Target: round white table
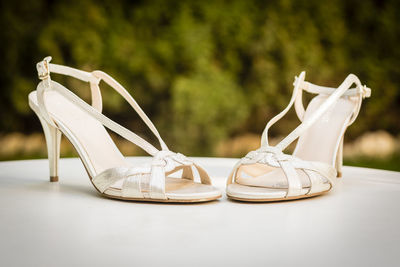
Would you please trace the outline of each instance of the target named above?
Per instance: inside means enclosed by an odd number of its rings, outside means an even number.
[[[362,168],[346,167],[334,190],[323,196],[296,201],[253,204],[228,200],[225,195],[221,200],[202,204],[173,204],[130,202],[108,199],[100,196],[91,184],[79,159],[62,159],[60,165],[60,183],[48,183],[47,160],[36,160],[0,162],[0,266],[211,266],[278,266],[282,265],[317,266],[400,266],[400,173]],[[226,178],[237,159],[196,158],[210,173],[216,186],[224,190]],[[149,158],[135,157],[129,159],[132,163],[141,162]]]

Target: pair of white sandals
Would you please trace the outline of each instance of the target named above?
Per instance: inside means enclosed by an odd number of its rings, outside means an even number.
[[[44,130],[47,145],[50,171],[50,182],[58,181],[58,163],[60,155],[60,141],[62,133],[68,138],[77,151],[95,188],[105,197],[127,200],[170,202],[201,202],[214,200],[221,197],[221,192],[211,185],[210,177],[204,169],[190,159],[181,154],[170,151],[153,124],[126,89],[111,77],[102,71],[87,72],[64,66],[50,63],[50,56],[37,64],[38,75],[42,81],[38,84],[37,89],[29,94],[29,105],[39,118]],[[228,179],[226,191],[229,198],[245,201],[278,201],[310,197],[326,193],[334,186],[336,177],[341,175],[343,138],[346,129],[357,118],[363,98],[370,96],[370,89],[363,85],[355,75],[350,74],[338,88],[333,88],[318,86],[305,81],[305,71],[295,78],[293,94],[289,104],[282,112],[269,121],[264,131],[260,148],[249,153],[237,163]],[[101,80],[118,92],[140,116],[159,141],[161,150],[156,148],[141,137],[102,114],[102,100],[99,84]],[[137,145],[153,157],[149,164],[134,167],[125,159],[112,140],[106,128]],[[293,105],[302,123],[276,146],[269,146],[268,141],[268,129],[285,115]],[[61,84],[51,80],[50,73],[67,75],[89,83],[91,91],[92,105],[88,104]],[[302,90],[316,95],[305,110],[302,103]],[[291,155],[284,154],[283,150],[298,138],[295,152]]]

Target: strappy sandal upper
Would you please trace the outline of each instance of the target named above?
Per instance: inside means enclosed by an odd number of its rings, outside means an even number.
[[[212,200],[220,197],[220,192],[212,186],[210,178],[206,171],[192,160],[181,154],[170,151],[154,125],[125,88],[107,74],[101,71],[86,72],[68,67],[50,63],[51,58],[49,56],[37,64],[38,75],[41,80],[36,90],[29,95],[29,102],[31,107],[37,114],[43,123],[54,129],[59,130],[68,137],[77,150],[94,185],[99,192],[109,197],[124,199],[141,200],[172,201],[192,202]],[[96,156],[85,147],[85,142],[89,144],[92,140],[85,135],[85,130],[80,126],[70,126],[65,124],[72,119],[58,111],[60,105],[65,107],[65,112],[72,114],[76,113],[77,118],[71,122],[87,119],[89,125],[93,125],[99,128],[107,128],[141,148],[153,157],[150,163],[137,166],[133,166],[124,160],[124,159],[109,137],[103,138],[109,151],[103,151],[110,154],[110,161],[118,162],[113,166],[107,159],[107,155],[101,155],[101,159],[96,161],[91,158]],[[102,80],[120,94],[139,115],[159,141],[161,151],[136,134],[102,114],[102,99],[99,84]],[[67,75],[89,83],[91,88],[92,104],[88,104],[69,90],[60,84],[51,80],[50,73],[55,73]],[[200,178],[200,183],[194,181],[196,175]],[[102,139],[100,139],[98,146],[102,146]],[[180,174],[181,179],[173,178]],[[102,162],[108,166],[102,167]],[[93,138],[97,137],[95,132]],[[80,123],[85,125],[84,121]]]
[[[249,153],[236,164],[227,181],[227,195],[235,199],[253,201],[269,201],[293,199],[314,196],[328,191],[334,186],[337,175],[341,168],[343,137],[345,129],[354,122],[359,112],[362,100],[371,95],[371,90],[362,84],[355,75],[350,74],[338,88],[333,88],[318,86],[305,81],[305,72],[302,72],[294,81],[294,90],[288,106],[280,113],[268,122],[263,133],[260,148]],[[305,160],[296,156],[297,146],[293,156],[284,153],[285,148],[297,139],[308,134],[307,131],[319,120],[329,112],[338,101],[343,101],[343,107],[347,108],[350,115],[344,118],[334,150],[335,155],[329,160],[322,161],[316,160]],[[284,116],[294,104],[296,112],[302,123],[286,137],[275,146],[268,145],[268,129]],[[318,104],[314,111],[307,113],[303,106],[301,94],[303,90],[318,95]],[[345,101],[355,103],[350,107]],[[317,149],[329,149],[322,146]],[[354,83],[355,87],[351,88]],[[320,134],[324,134],[323,130]]]

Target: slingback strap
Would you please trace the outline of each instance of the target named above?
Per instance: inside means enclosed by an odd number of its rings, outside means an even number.
[[[288,106],[281,112],[270,120],[267,124],[263,132],[261,140],[261,145],[268,145],[268,132],[269,128],[282,118],[289,110],[295,104],[296,113],[301,121],[303,121],[305,111],[302,102],[301,91],[305,90],[311,93],[330,95],[321,106],[316,113],[312,114],[311,118],[306,122],[301,123],[296,129],[277,145],[279,149],[283,150],[295,140],[304,132],[319,118],[325,113],[328,108],[338,100],[342,96],[358,96],[358,102],[352,116],[349,121],[348,125],[352,124],[355,120],[361,108],[362,99],[371,96],[371,89],[362,85],[358,78],[354,74],[350,74],[338,88],[334,88],[318,86],[305,81],[305,73],[304,71],[297,77],[295,77],[293,93]],[[350,88],[352,84],[356,84],[356,88]]]
[[[52,59],[51,57],[45,57],[41,62],[37,63],[37,67],[38,75],[39,79],[44,80],[48,78],[50,78],[50,73],[55,73],[70,76],[83,81],[88,82],[99,83],[99,78],[95,77],[92,73],[80,70],[66,66],[50,63]]]
[[[363,95],[363,91],[366,87],[361,85],[360,80],[353,74],[349,74],[346,78],[338,88],[332,92],[328,98],[323,102],[316,112],[313,113],[307,120],[302,122],[299,126],[295,128],[292,132],[275,146],[282,151],[300,136],[316,122],[340,97],[342,97],[345,92],[348,91],[353,84],[357,84],[356,85],[359,91],[359,100],[356,109],[352,114],[358,114],[360,108]],[[296,94],[297,94],[300,88],[300,83],[295,84]],[[355,120],[355,116],[353,115],[349,123],[350,124]],[[302,78],[304,79],[305,74]]]
[[[159,151],[155,147],[139,136],[117,123],[113,121],[104,115],[98,110],[92,106],[89,105],[75,94],[60,84],[51,80],[50,77],[50,72],[53,65],[48,63],[51,58],[47,58],[37,65],[39,76],[42,80],[38,85],[37,90],[37,97],[39,109],[41,114],[47,122],[56,127],[58,127],[49,114],[45,105],[44,96],[45,91],[52,90],[56,91],[68,99],[79,107],[88,114],[100,122],[106,127],[138,146],[151,155],[153,156]],[[99,82],[100,78],[93,76],[92,73],[76,70],[71,71],[72,68],[62,66],[54,68],[60,73],[62,72],[72,76],[92,81]],[[92,76],[94,78],[88,78]]]
[[[299,77],[296,76],[293,85],[296,89],[296,85],[300,91],[297,95],[295,102],[295,109],[298,117],[302,122],[305,112],[302,100],[302,92],[303,90],[309,93],[316,94],[330,95],[334,93],[338,88],[327,87],[316,85],[306,81],[304,81],[305,71],[301,73]],[[356,118],[358,114],[361,104],[362,99],[369,98],[371,95],[371,89],[365,85],[361,85],[361,84],[356,76],[356,79],[359,83],[356,82],[356,88],[350,88],[341,95],[344,96],[351,97],[358,96],[359,104],[356,109],[348,125],[352,124]],[[303,77],[301,75],[304,73]]]
[[[50,63],[52,57],[48,56],[38,63],[37,64],[38,77],[42,80],[51,80],[50,74],[55,73],[64,75],[72,77],[88,83],[90,84],[91,94],[92,106],[100,112],[102,111],[102,99],[100,89],[98,85],[101,80],[92,74],[92,73],[76,69],[69,67],[56,64]]]
[[[51,81],[50,73],[53,72],[59,74],[67,75],[86,82],[90,83],[90,85],[92,96],[92,106],[100,112],[102,111],[102,99],[99,84],[102,79],[106,83],[122,96],[138,114],[140,117],[150,129],[157,138],[160,144],[162,150],[168,150],[168,148],[154,125],[148,117],[124,87],[109,75],[101,71],[88,72],[65,66],[50,63],[52,57],[46,57],[45,59],[37,64],[38,78],[44,81]],[[54,123],[50,117],[45,107],[41,109],[45,115],[45,117],[54,127]]]
[[[337,88],[330,87],[326,87],[313,84],[309,82],[305,81],[301,79],[296,76],[293,84],[295,87],[297,83],[298,84],[300,89],[310,93],[317,94],[324,94],[329,95],[333,93]],[[360,95],[364,98],[370,97],[371,93],[371,92],[370,88],[369,88],[364,85],[364,86],[348,89],[344,94],[343,92],[343,96],[353,96]]]

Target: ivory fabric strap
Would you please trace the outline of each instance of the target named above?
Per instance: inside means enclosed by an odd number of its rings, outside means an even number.
[[[336,100],[343,96],[358,96],[361,102],[363,97],[370,97],[370,89],[365,86],[362,86],[358,78],[351,73],[337,89],[319,86],[304,81],[305,77],[305,72],[303,71],[299,76],[295,78],[294,87],[291,99],[287,107],[281,112],[270,120],[267,124],[262,134],[261,145],[268,145],[268,132],[269,128],[282,118],[290,109],[293,105],[295,103],[296,112],[301,121],[304,115],[304,108],[301,99],[301,91],[305,90],[312,93],[321,94],[328,94],[330,95],[327,100],[323,103],[316,113],[315,113],[305,122],[303,122],[278,144],[276,147],[282,151],[308,129],[316,120],[320,118]],[[359,104],[354,112],[353,118],[350,120],[349,125],[353,122],[359,111],[361,104]],[[350,88],[355,83],[357,88]]]
[[[102,102],[101,93],[98,85],[101,80],[103,80],[109,85],[125,99],[138,114],[140,117],[150,129],[157,138],[161,146],[161,150],[168,150],[167,146],[161,137],[155,126],[128,92],[125,88],[109,75],[101,71],[88,72],[61,65],[50,63],[51,58],[46,58],[46,59],[38,63],[37,66],[40,78],[45,82],[45,86],[41,88],[40,98],[42,98],[40,102],[41,110],[45,114],[46,120],[54,126],[55,126],[53,121],[48,114],[48,113],[44,106],[44,91],[46,87],[50,87],[51,80],[50,75],[52,72],[73,77],[86,82],[90,83],[92,99],[92,105],[97,111],[101,112],[102,108]]]
[[[131,106],[138,114],[140,117],[150,129],[157,138],[159,141],[162,150],[168,150],[168,148],[164,141],[162,139],[159,133],[154,125],[137,103],[122,85],[117,82],[117,81],[107,74],[101,71],[93,71],[92,74],[99,79],[101,79],[109,85],[123,97]]]

